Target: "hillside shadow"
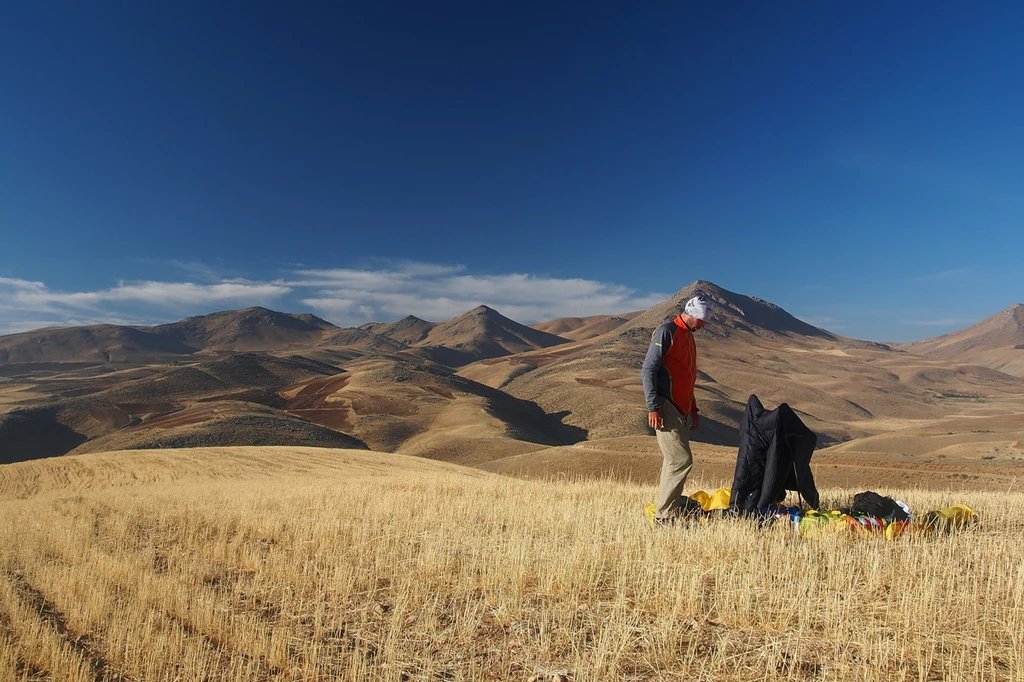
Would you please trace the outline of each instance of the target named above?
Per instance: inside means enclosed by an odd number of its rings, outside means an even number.
[[[712,419],[702,415],[699,429],[690,432],[690,441],[739,448],[739,432],[736,426]],[[652,436],[656,436],[656,432],[646,426],[647,433]]]
[[[531,401],[523,400],[493,389],[489,389],[478,393],[487,399],[488,411],[507,425],[513,438],[548,445],[571,445],[588,439],[587,429],[565,423],[564,419],[572,413],[568,410],[552,413],[545,412],[539,405]]]
[[[691,439],[697,442],[733,447],[738,447],[740,442],[739,431],[734,424],[729,424],[706,417],[701,417],[700,428],[691,433]]]
[[[556,413],[546,413],[546,417],[551,423],[551,429],[558,434],[565,444],[573,444],[587,440],[589,436],[588,430],[574,425],[564,423],[564,419],[572,413],[568,410],[564,410]]]
[[[729,424],[706,417],[702,417],[700,428],[691,433],[691,441],[738,448],[740,443],[739,430],[734,424]],[[816,451],[844,441],[822,432],[814,431],[817,438]],[[655,433],[650,430],[651,435]]]
[[[0,418],[0,464],[4,464],[60,456],[65,454],[88,440],[88,438],[58,421],[56,409],[32,409],[14,411]]]

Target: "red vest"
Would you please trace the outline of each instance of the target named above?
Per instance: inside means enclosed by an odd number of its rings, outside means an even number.
[[[694,411],[696,406],[694,398],[694,390],[697,373],[697,358],[695,341],[691,332],[679,315],[673,321],[678,328],[673,337],[671,346],[664,356],[662,362],[670,377],[671,393],[671,401],[683,415]]]

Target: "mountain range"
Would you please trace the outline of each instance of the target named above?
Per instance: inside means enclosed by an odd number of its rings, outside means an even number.
[[[302,444],[401,452],[499,470],[577,470],[588,452],[622,463],[623,452],[650,449],[639,371],[653,328],[675,315],[687,299],[699,292],[713,300],[714,317],[697,338],[700,370],[696,394],[704,422],[695,439],[710,445],[733,446],[746,397],[755,392],[766,404],[789,403],[819,436],[819,445],[860,458],[859,443],[879,443],[880,435],[960,416],[949,436],[958,443],[968,439],[965,419],[1008,416],[998,435],[1005,447],[1019,447],[1024,430],[1011,416],[1024,413],[1024,306],[1019,305],[952,335],[896,346],[847,338],[803,322],[772,303],[697,280],[646,311],[553,320],[527,327],[484,305],[438,324],[410,316],[394,322],[343,329],[312,315],[293,315],[260,308],[227,311],[152,327],[96,326],[44,329],[0,337],[0,462],[91,451],[199,445]]]

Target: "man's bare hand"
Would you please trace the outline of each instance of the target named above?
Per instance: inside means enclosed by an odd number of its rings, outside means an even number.
[[[690,430],[698,429],[700,425],[700,418],[698,412],[695,411],[690,414],[691,420]]]
[[[649,412],[649,427],[655,430],[659,430],[663,428],[663,419],[660,410]]]

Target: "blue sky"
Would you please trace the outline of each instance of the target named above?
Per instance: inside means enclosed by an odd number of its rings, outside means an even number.
[[[926,338],[966,326],[1024,299],[1024,41],[1024,9],[1017,3],[619,3],[164,3],[53,3],[8,4],[0,13],[0,271],[0,334],[51,324],[163,322],[194,314],[258,304],[290,312],[313,312],[341,325],[395,319],[409,312],[436,321],[484,303],[527,323],[560,316],[624,312],[650,306],[697,278],[773,302],[811,323],[857,338],[898,341]]]

